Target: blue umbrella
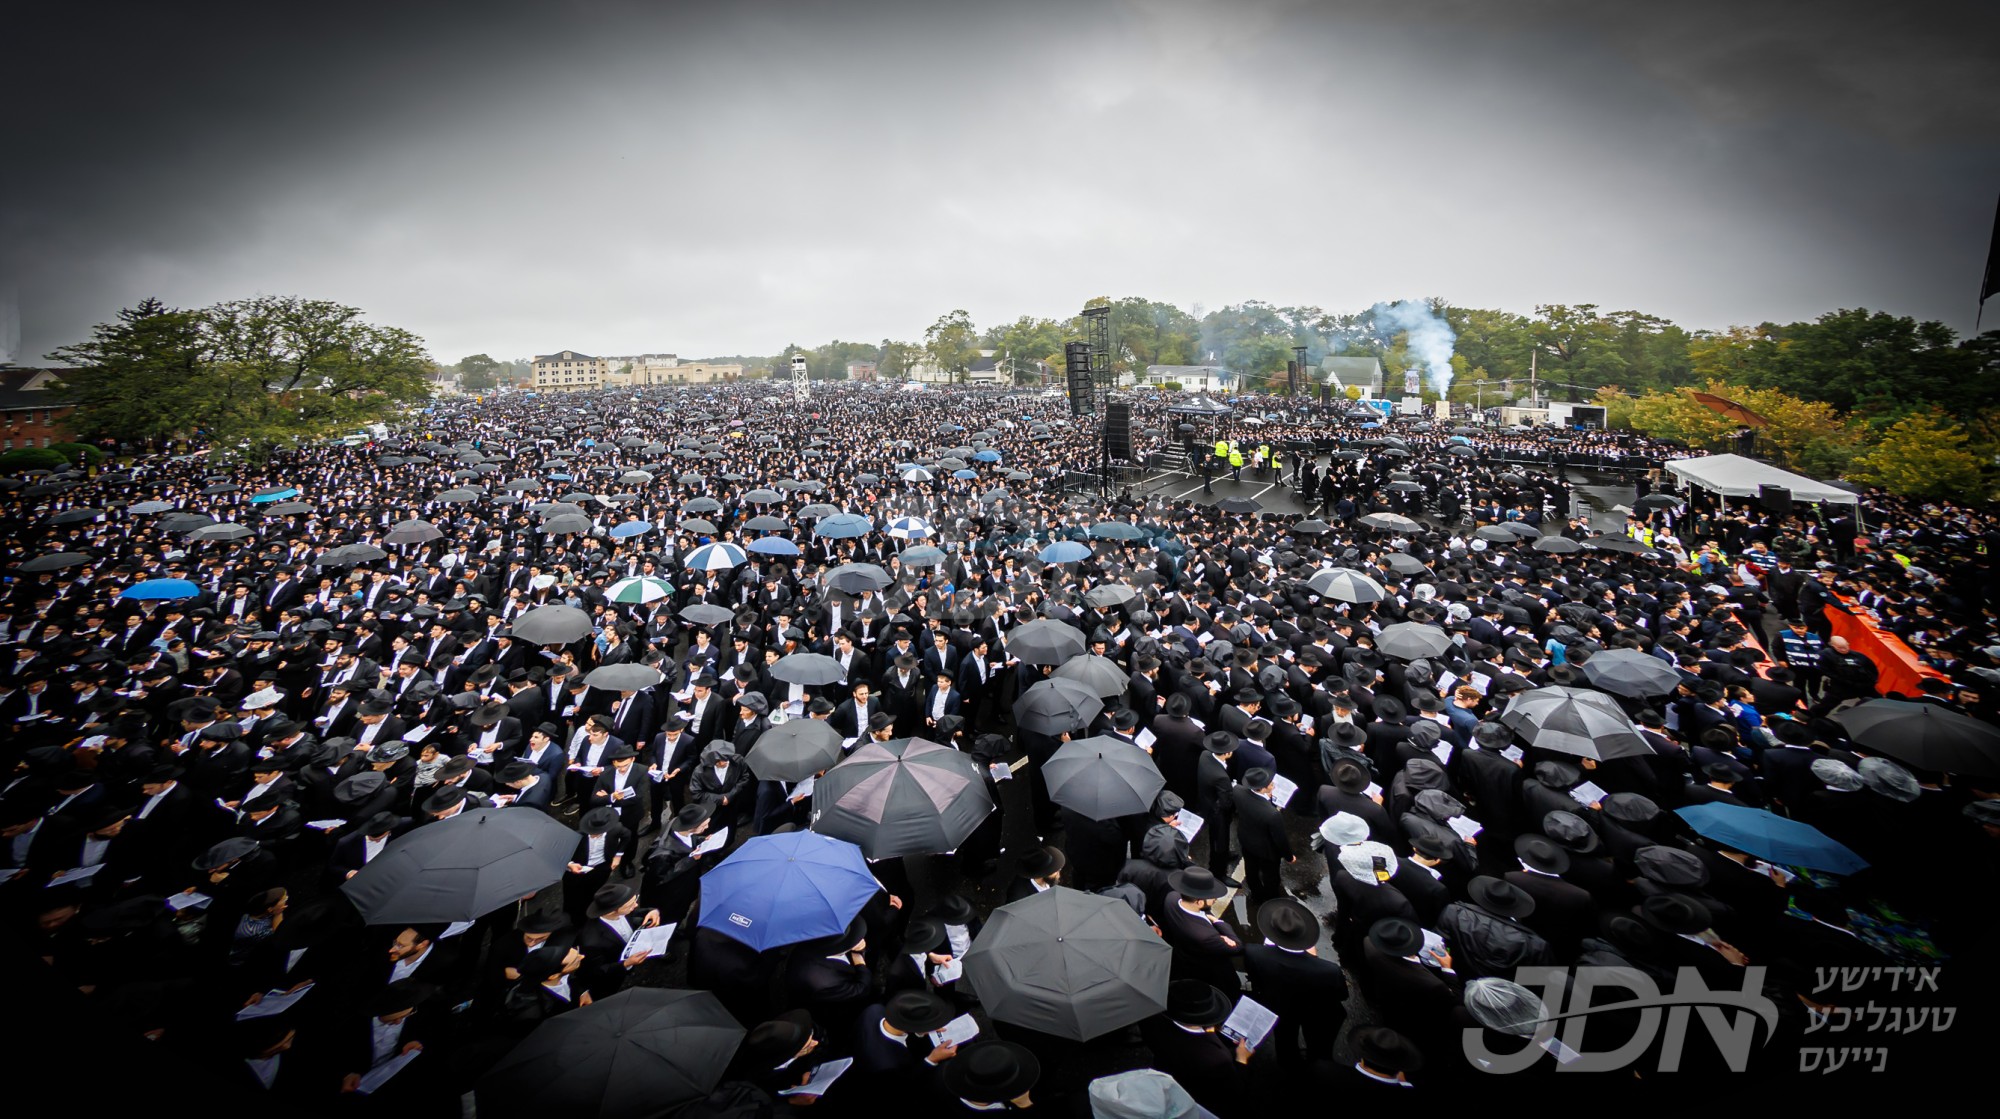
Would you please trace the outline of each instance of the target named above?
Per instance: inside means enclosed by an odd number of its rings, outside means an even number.
[[[253,503],[263,503],[274,502],[299,496],[301,492],[298,488],[288,487],[284,488],[259,492],[249,500]]]
[[[146,600],[171,600],[198,596],[202,589],[194,582],[182,579],[163,578],[141,581],[124,591],[122,597]]]
[[[881,887],[873,876],[859,847],[852,843],[809,831],[752,837],[701,880],[699,926],[723,933],[758,951],[840,934]]]
[[[786,538],[774,536],[765,536],[752,541],[746,546],[749,552],[774,556],[797,556],[802,553],[798,546]]]
[[[552,473],[547,476],[551,481],[572,481],[574,476],[564,473]]]
[[[634,520],[615,525],[608,534],[614,539],[626,539],[642,535],[654,529],[652,523],[644,520]]]
[[[994,463],[1001,461],[1001,454],[997,451],[988,449],[976,452],[973,456],[975,461]]]
[[[1722,844],[1778,864],[1807,868],[1848,875],[1869,865],[1865,859],[1811,825],[1747,806],[1707,803],[1675,810],[1698,834]]]
[[[1457,444],[1468,445],[1472,442],[1469,438],[1461,435],[1455,435],[1450,437],[1450,442]]]
[[[840,513],[822,520],[815,526],[814,535],[836,539],[859,537],[873,530],[874,526],[872,518],[852,513]]]
[[[726,570],[747,563],[747,556],[740,547],[729,543],[710,543],[697,548],[687,554],[684,560],[684,566],[692,570],[711,571]]]
[[[977,477],[976,472],[970,469],[960,469],[953,472],[952,477],[959,480],[969,480]]]
[[[1087,545],[1073,541],[1063,540],[1049,544],[1038,553],[1038,558],[1045,563],[1061,563],[1078,562],[1091,556],[1091,550]]]
[[[1378,422],[1368,422],[1360,425],[1361,428],[1365,430],[1370,430],[1380,428],[1382,425]]]

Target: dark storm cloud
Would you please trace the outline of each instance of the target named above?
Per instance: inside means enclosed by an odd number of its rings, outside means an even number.
[[[1292,2],[629,4],[53,7],[18,52],[14,169],[0,186],[0,287],[21,291],[21,360],[31,360],[148,293],[185,306],[266,291],[338,298],[425,336],[446,361],[479,349],[510,357],[551,349],[769,352],[790,339],[915,337],[938,312],[964,305],[979,320],[1068,312],[1091,295],[1136,293],[1210,307],[1250,297],[1344,308],[1423,293],[1522,310],[1547,301],[1641,307],[1702,327],[1865,305],[1968,324],[2000,162],[1991,9],[1864,5]]]

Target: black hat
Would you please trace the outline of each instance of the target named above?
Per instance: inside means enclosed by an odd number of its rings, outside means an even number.
[[[974,911],[970,901],[957,893],[943,894],[931,912],[944,925],[965,925],[974,917]]]
[[[470,755],[456,755],[448,758],[440,764],[436,772],[436,779],[442,782],[470,772],[474,767],[474,763]]]
[[[338,803],[352,807],[361,805],[381,791],[388,780],[381,771],[367,769],[353,774],[339,782],[334,788],[334,798]]]
[[[1570,869],[1570,861],[1567,852],[1547,837],[1533,834],[1523,834],[1516,837],[1514,847],[1517,857],[1532,870],[1547,874],[1561,875]]]
[[[1633,856],[1633,862],[1641,875],[1649,881],[1666,887],[1699,887],[1709,880],[1709,870],[1700,857],[1689,851],[1661,845],[1640,847]]]
[[[632,900],[634,893],[632,887],[621,883],[610,883],[598,889],[586,908],[586,915],[593,919],[602,917],[616,910]]]
[[[258,851],[261,847],[256,840],[241,836],[225,839],[213,845],[196,857],[193,863],[194,868],[201,871],[212,871],[245,858]]]
[[[387,716],[393,711],[393,704],[385,699],[370,698],[363,701],[359,709],[359,714],[366,716]]]
[[[1235,752],[1237,746],[1237,741],[1234,735],[1227,731],[1213,731],[1204,736],[1202,745],[1208,752],[1219,755]]]
[[[467,792],[463,787],[456,785],[439,786],[423,801],[421,808],[426,814],[436,815],[447,811],[463,803],[467,798]]]
[[[1335,763],[1331,775],[1336,786],[1343,792],[1354,793],[1361,793],[1372,783],[1372,777],[1365,765],[1353,760],[1342,760]]]
[[[568,933],[557,933],[541,946],[527,953],[518,968],[524,980],[535,983],[541,983],[562,973],[565,959],[574,941]]]
[[[502,785],[510,785],[540,772],[533,763],[521,760],[516,760],[509,762],[499,770],[496,778]]]
[[[1473,730],[1473,738],[1478,745],[1484,748],[1499,750],[1504,748],[1512,741],[1513,733],[1510,728],[1496,721],[1486,720],[1476,724]]]
[[[1279,947],[1302,952],[1318,943],[1318,926],[1315,917],[1302,903],[1290,898],[1276,898],[1264,903],[1256,912],[1256,925],[1266,938]]]
[[[1639,909],[1639,914],[1646,923],[1665,932],[1677,935],[1695,935],[1711,927],[1713,920],[1708,908],[1697,900],[1684,894],[1671,893],[1646,897]]]
[[[925,1034],[942,1027],[956,1017],[956,1008],[943,999],[924,991],[907,989],[891,996],[885,1006],[884,1020],[892,1027],[908,1034]]]
[[[500,702],[493,702],[480,707],[473,711],[467,720],[475,726],[486,728],[497,726],[508,711],[507,704]]]
[[[577,826],[579,832],[585,835],[605,833],[619,822],[618,809],[609,805],[602,805],[593,808],[582,814]]]
[[[1368,931],[1369,940],[1380,952],[1393,957],[1404,957],[1415,955],[1424,943],[1422,931],[1414,921],[1400,917],[1385,917],[1376,921]]]
[[[677,810],[672,819],[672,826],[675,831],[689,832],[713,816],[713,804],[704,798],[692,800]]]
[[[1024,877],[1045,878],[1062,870],[1066,864],[1066,857],[1061,850],[1052,846],[1042,846],[1031,850],[1021,858],[1020,871]]]
[[[1227,997],[1210,983],[1197,979],[1182,979],[1169,984],[1166,1011],[1167,1016],[1175,1022],[1184,1025],[1202,1027],[1217,1026],[1226,1020],[1231,1012],[1231,1005]]]
[[[1530,916],[1535,907],[1532,897],[1517,887],[1501,879],[1489,876],[1480,876],[1472,879],[1468,885],[1468,894],[1471,900],[1482,908],[1496,915],[1518,920]]]
[[[982,1040],[967,1046],[954,1058],[944,1064],[941,1075],[945,1091],[960,1099],[983,1104],[999,1103],[1014,1099],[1029,1092],[1040,1079],[1039,1061],[1030,1050],[1016,1043],[998,1040]]]
[[[410,746],[402,742],[396,741],[376,745],[365,755],[370,763],[393,762],[404,759],[410,752]]]
[[[1407,712],[1403,704],[1392,696],[1376,696],[1373,705],[1373,711],[1376,718],[1381,721],[1392,722],[1400,719],[1406,716]]]
[[[1601,810],[1607,818],[1623,823],[1648,823],[1660,815],[1659,806],[1649,798],[1637,793],[1619,792],[1607,795],[1601,802]]]
[[[536,725],[532,730],[543,734],[552,741],[560,741],[562,737],[562,729],[554,722],[545,721]]]
[[[637,752],[631,745],[622,743],[605,751],[602,756],[602,760],[607,763],[622,760],[633,759],[637,757]]]
[[[796,1057],[813,1035],[813,1023],[808,1011],[792,1010],[757,1025],[748,1032],[740,1046],[739,1053],[750,1067],[762,1070],[773,1068]]]
[[[1245,771],[1242,780],[1242,786],[1254,792],[1263,790],[1274,782],[1274,774],[1272,770],[1260,767],[1254,767]]]
[[[1200,866],[1191,866],[1170,873],[1167,880],[1169,889],[1187,900],[1199,901],[1210,900],[1222,897],[1229,891],[1212,872]]]
[[[1395,1030],[1385,1027],[1376,1026],[1357,1029],[1350,1036],[1350,1043],[1358,1059],[1370,1068],[1385,1073],[1406,1073],[1420,1070],[1424,1063],[1422,1055],[1410,1041]]]
[[[1533,769],[1533,775],[1540,784],[1553,789],[1565,790],[1573,787],[1582,780],[1581,770],[1571,763],[1553,760],[1545,760],[1536,763]]]
[[[1596,851],[1600,845],[1600,840],[1595,830],[1577,813],[1561,810],[1545,813],[1542,823],[1542,833],[1568,851],[1577,854],[1588,854]]]
[[[392,812],[384,810],[374,813],[361,823],[358,830],[362,835],[373,836],[392,831],[403,823],[403,818]]]
[[[942,922],[933,917],[920,917],[910,921],[904,931],[902,939],[902,949],[905,953],[914,955],[933,951],[935,947],[945,936]]]

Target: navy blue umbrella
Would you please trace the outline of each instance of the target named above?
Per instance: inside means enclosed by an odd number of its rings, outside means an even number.
[[[852,843],[810,831],[753,837],[701,879],[699,926],[719,931],[759,951],[841,933],[881,887],[868,868],[861,849]]]

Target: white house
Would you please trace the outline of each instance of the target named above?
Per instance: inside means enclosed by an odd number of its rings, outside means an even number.
[[[1208,392],[1227,391],[1234,379],[1232,372],[1220,366],[1198,365],[1148,365],[1143,374],[1127,374],[1120,378],[1125,387],[1154,386],[1177,382],[1185,392]]]

